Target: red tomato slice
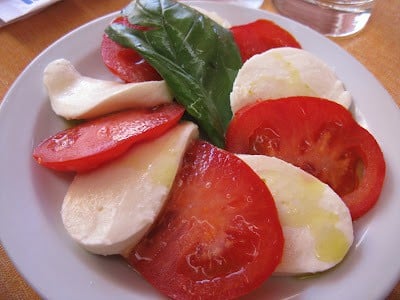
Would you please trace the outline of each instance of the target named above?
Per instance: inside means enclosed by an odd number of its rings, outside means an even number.
[[[33,157],[40,164],[46,167],[60,171],[71,171],[82,172],[91,170],[121,155],[135,143],[155,138],[161,135],[177,123],[184,113],[184,108],[177,104],[169,104],[153,108],[149,108],[125,111],[96,119],[62,131],[40,143],[33,151]]]
[[[126,82],[139,82],[156,80],[160,80],[162,79],[155,69],[148,64],[136,51],[130,48],[124,48],[112,40],[104,33],[101,48],[101,53],[103,61],[110,71],[121,79]],[[122,17],[118,17],[112,22],[122,24],[126,26],[137,29],[142,27],[130,24],[126,18]]]
[[[239,48],[243,63],[252,56],[266,51],[273,48],[282,47],[290,47],[301,48],[301,46],[295,38],[287,31],[273,22],[268,20],[261,19],[244,25],[234,26],[231,28],[235,41]]]
[[[337,103],[323,99],[310,97],[289,97],[291,98],[259,102],[245,107],[236,113],[227,131],[226,138],[226,146],[229,151],[240,153],[263,154],[280,158],[295,165],[312,174],[329,185],[340,195],[350,210],[353,220],[359,218],[374,206],[380,194],[385,176],[385,161],[379,146],[372,135],[366,130],[357,124],[350,112]]]
[[[264,282],[280,262],[283,249],[283,235],[276,208],[271,195],[263,181],[242,161],[234,155],[203,141],[198,141],[189,149],[184,158],[183,165],[178,174],[171,192],[170,198],[162,214],[150,233],[133,249],[127,258],[130,264],[137,270],[155,287],[170,298],[179,299],[231,299],[246,294]]]

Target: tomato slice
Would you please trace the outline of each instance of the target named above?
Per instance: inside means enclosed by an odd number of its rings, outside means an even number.
[[[261,19],[247,24],[231,27],[234,38],[239,48],[243,62],[244,62],[255,54],[259,54],[273,48],[282,47],[290,47],[301,48],[301,46],[295,38],[287,31],[272,21]]]
[[[280,158],[295,165],[312,174],[327,184],[340,195],[350,210],[353,220],[359,218],[372,208],[378,199],[382,188],[385,175],[385,163],[382,151],[372,135],[366,130],[357,124],[350,112],[338,104],[324,99],[309,97],[290,97],[290,98],[260,102],[244,107],[236,113],[227,131],[226,138],[226,146],[229,151],[240,153],[263,154]]]
[[[271,195],[263,181],[242,161],[234,155],[203,141],[197,141],[187,152],[183,160],[183,164],[172,188],[170,197],[162,214],[150,232],[130,253],[127,258],[130,264],[161,292],[173,299],[231,299],[246,294],[264,282],[280,262],[283,249],[283,235],[276,208]]]
[[[162,79],[155,69],[148,64],[134,49],[123,47],[109,38],[105,33],[103,36],[101,47],[101,53],[103,61],[110,71],[121,79],[126,82],[139,82],[156,80],[160,80]],[[142,29],[142,27],[133,25],[129,23],[126,17],[119,17],[112,21],[115,23],[123,24],[126,26],[136,29]]]
[[[177,104],[167,104],[153,108],[148,108],[125,111],[95,119],[71,128],[62,131],[40,143],[33,151],[33,157],[39,164],[52,169],[60,171],[70,171],[83,172],[91,170],[121,155],[135,143],[155,138],[161,135],[178,122],[184,113],[184,108]]]

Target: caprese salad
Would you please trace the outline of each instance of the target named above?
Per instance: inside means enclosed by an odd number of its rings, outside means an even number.
[[[379,146],[371,134],[357,123],[351,113],[351,95],[329,66],[302,47],[291,34],[271,21],[261,20],[233,27],[217,14],[170,0],[137,0],[130,3],[110,25],[99,43],[104,63],[120,80],[108,81],[88,77],[82,74],[64,57],[54,61],[45,68],[43,78],[54,113],[68,120],[75,119],[83,121],[48,138],[33,149],[33,157],[42,166],[59,171],[76,173],[62,204],[62,220],[68,234],[87,251],[102,255],[120,255],[162,294],[174,299],[233,299],[252,292],[272,275],[289,276],[323,272],[340,263],[353,244],[353,221],[368,212],[378,200],[385,176],[385,161]]]

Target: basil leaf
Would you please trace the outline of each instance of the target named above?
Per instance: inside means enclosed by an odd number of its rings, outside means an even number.
[[[135,30],[120,24],[112,24],[105,30],[109,37],[123,46],[132,48],[141,54],[159,73],[167,83],[178,102],[185,106],[187,112],[195,119],[199,126],[206,134],[212,143],[223,148],[225,130],[232,117],[229,95],[232,89],[233,82],[242,63],[239,51],[230,31],[188,6],[169,0],[137,0],[130,3],[122,12],[128,19],[130,23],[147,27],[149,30]]]

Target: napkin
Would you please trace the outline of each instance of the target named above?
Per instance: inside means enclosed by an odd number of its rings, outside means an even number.
[[[29,16],[56,2],[61,0],[2,0],[0,3],[0,27],[4,26],[8,24]]]

